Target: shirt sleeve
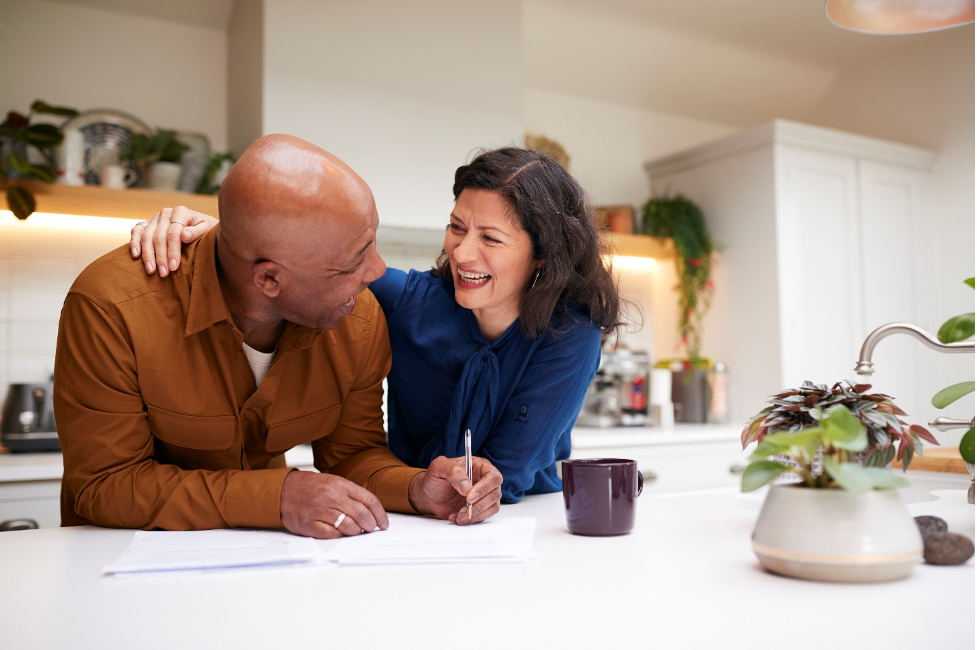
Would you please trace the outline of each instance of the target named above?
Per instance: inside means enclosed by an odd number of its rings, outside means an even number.
[[[594,378],[600,359],[600,330],[595,326],[578,323],[567,333],[550,337],[535,352],[506,406],[498,425],[490,433],[478,453],[494,464],[503,475],[502,497],[504,501],[517,502],[536,483],[538,473],[553,468],[558,460],[568,457],[570,450],[570,435],[588,387]]]
[[[372,320],[374,327],[364,329],[364,353],[358,361],[358,371],[353,387],[343,399],[339,423],[329,435],[312,443],[315,465],[320,471],[341,476],[367,489],[376,495],[385,509],[391,511],[416,514],[408,499],[408,488],[413,477],[425,470],[410,467],[397,458],[387,447],[382,415],[382,382],[391,367],[391,352],[386,322],[383,314],[377,307]]]
[[[388,314],[399,308],[407,286],[408,274],[401,270],[388,267],[383,276],[369,284],[369,288],[376,298],[384,312]]]
[[[74,292],[67,295],[60,321],[55,367],[54,392],[55,415],[64,458],[64,484],[72,493],[77,514],[100,526],[130,528],[182,530],[240,527],[282,527],[279,508],[281,486],[289,469],[247,470],[186,470],[172,464],[157,463],[154,459],[154,441],[138,382],[136,360],[126,330],[118,319],[87,297]]]

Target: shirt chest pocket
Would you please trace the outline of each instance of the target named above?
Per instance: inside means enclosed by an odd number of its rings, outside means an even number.
[[[330,435],[338,424],[341,412],[341,404],[336,404],[320,411],[284,422],[270,424],[268,429],[267,446],[267,452],[281,452],[286,451],[298,445],[316,440]]]
[[[227,467],[229,451],[237,436],[237,419],[233,416],[193,416],[181,414],[147,405],[147,412],[151,432],[157,440],[155,454],[157,461],[176,465],[183,469],[222,469]]]

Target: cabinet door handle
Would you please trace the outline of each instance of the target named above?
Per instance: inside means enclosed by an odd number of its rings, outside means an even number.
[[[745,465],[736,463],[730,466],[728,471],[732,474],[742,474],[745,469]]]
[[[0,532],[11,531],[35,529],[39,528],[37,522],[31,519],[15,519],[13,520],[7,520],[0,523]]]

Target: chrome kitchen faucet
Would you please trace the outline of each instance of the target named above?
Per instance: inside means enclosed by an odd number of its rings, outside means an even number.
[[[871,360],[874,349],[881,340],[893,334],[900,333],[907,334],[923,342],[926,346],[941,352],[950,353],[975,353],[975,341],[962,341],[950,343],[943,343],[931,334],[915,325],[901,322],[896,322],[880,326],[869,334],[862,345],[857,363],[854,369],[857,375],[870,376],[874,373],[874,366]],[[974,426],[975,419],[962,420],[940,417],[927,424],[941,431],[946,431],[959,428],[969,428]],[[968,463],[968,468],[972,476],[972,481],[968,494],[968,500],[972,505],[975,501],[975,492],[973,476],[973,466]]]

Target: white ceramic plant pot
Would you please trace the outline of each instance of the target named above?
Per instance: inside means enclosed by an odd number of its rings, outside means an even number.
[[[149,171],[149,187],[154,189],[171,190],[176,190],[178,187],[182,170],[182,166],[176,163],[164,162],[157,162],[152,164]]]
[[[895,490],[875,490],[857,494],[838,489],[819,489],[782,485],[770,487],[757,521],[752,540],[753,549],[763,566],[771,572],[803,579],[839,582],[876,582],[896,580],[908,577],[922,556],[923,544],[917,525]]]

